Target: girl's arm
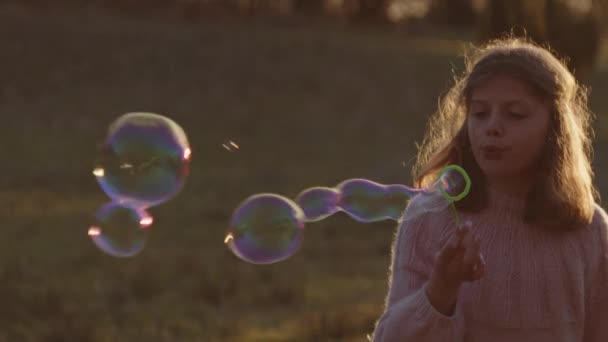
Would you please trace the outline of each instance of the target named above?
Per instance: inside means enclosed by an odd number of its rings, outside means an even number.
[[[458,309],[450,316],[443,315],[431,305],[426,290],[429,277],[433,268],[433,257],[437,251],[437,244],[429,238],[432,236],[424,215],[410,221],[401,222],[393,246],[390,282],[385,311],[377,323],[374,335],[374,342],[412,341],[423,342],[462,341],[464,332],[463,315]]]
[[[586,308],[585,329],[583,341],[586,342],[603,342],[608,341],[608,324],[606,320],[608,316],[608,299],[598,301],[589,303],[588,307]]]
[[[598,251],[594,254],[600,257],[596,260],[590,262],[593,266],[597,265],[596,269],[596,273],[591,282],[591,291],[585,301],[584,342],[601,342],[608,341],[608,237],[608,216],[604,210],[597,204],[592,229],[599,235],[595,235],[597,241]]]

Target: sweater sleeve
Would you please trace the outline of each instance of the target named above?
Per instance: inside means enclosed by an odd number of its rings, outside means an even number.
[[[377,323],[372,341],[379,342],[413,341],[422,342],[430,341],[437,342],[457,342],[463,340],[464,330],[464,317],[458,306],[452,316],[446,316],[436,310],[430,303],[426,294],[426,287],[434,262],[434,256],[438,249],[438,236],[430,231],[430,227],[425,218],[426,214],[417,218],[406,221],[401,221],[392,247],[392,258],[389,273],[389,288],[384,311]]]
[[[608,282],[608,217],[604,210],[600,207],[596,205],[596,214],[594,218],[593,227],[596,238],[599,258],[593,264],[597,265],[597,272],[591,281],[591,290],[585,301],[585,315],[584,342],[601,342],[608,341],[608,324],[605,323],[608,316],[608,293],[606,289]]]
[[[608,299],[604,299],[595,302],[591,302],[586,310],[585,327],[584,337],[583,342],[603,342],[608,341],[608,324],[606,324],[606,317],[608,317]]]

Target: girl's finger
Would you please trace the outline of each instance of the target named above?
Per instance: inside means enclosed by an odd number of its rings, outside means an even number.
[[[471,280],[478,280],[481,278],[482,274],[482,271],[480,266],[479,268],[477,264],[475,264],[473,268],[472,277],[471,275]]]
[[[475,264],[473,270],[473,280],[478,280],[482,278],[485,274],[485,271],[486,265],[481,254],[479,254],[479,258]]]
[[[450,237],[443,247],[439,253],[437,258],[439,262],[445,263],[454,258],[459,249],[459,239],[457,235],[453,234]]]
[[[473,265],[478,258],[480,246],[479,238],[470,233],[469,239],[466,242],[465,249],[465,253],[463,261],[466,265]]]
[[[458,239],[462,240],[470,230],[470,228],[468,224],[464,223],[458,226],[456,230],[456,235],[460,238]]]

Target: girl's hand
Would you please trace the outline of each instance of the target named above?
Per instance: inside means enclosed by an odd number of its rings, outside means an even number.
[[[460,226],[452,233],[443,247],[435,256],[435,264],[426,289],[429,299],[435,308],[446,315],[450,315],[453,310],[461,284],[468,281],[474,281],[482,278],[485,272],[485,263],[479,250],[480,246],[479,239],[475,234],[470,231],[470,221],[465,224]]]

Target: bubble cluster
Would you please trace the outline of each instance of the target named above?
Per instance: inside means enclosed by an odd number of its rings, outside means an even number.
[[[98,183],[111,202],[99,208],[96,214],[96,223],[89,228],[88,234],[96,246],[107,254],[118,257],[130,257],[141,251],[145,245],[148,228],[153,224],[153,219],[146,209],[166,202],[175,197],[182,189],[187,178],[192,153],[184,130],[172,120],[162,115],[151,113],[138,112],[126,114],[118,118],[110,125],[105,138],[99,147],[93,173]]]
[[[406,220],[411,219],[425,212],[441,210],[466,196],[471,186],[470,180],[464,169],[456,165],[450,165],[441,170],[437,179],[430,187],[418,189],[399,184],[385,185],[365,179],[350,179],[342,182],[334,188],[322,187],[312,187],[301,192],[294,201],[276,194],[260,194],[252,196],[242,202],[233,214],[224,242],[235,255],[245,261],[256,264],[269,264],[285,260],[295,253],[301,244],[305,222],[314,222],[319,221],[341,211],[360,222],[374,222],[388,219],[397,220],[401,219]],[[409,199],[416,196],[421,199],[415,205],[407,205]],[[457,213],[454,209],[457,222],[459,221]]]

